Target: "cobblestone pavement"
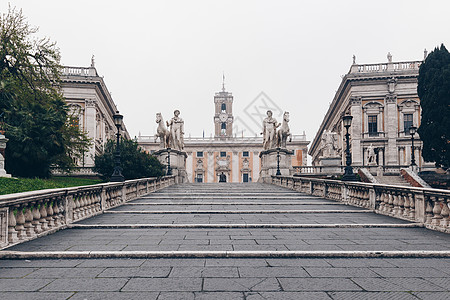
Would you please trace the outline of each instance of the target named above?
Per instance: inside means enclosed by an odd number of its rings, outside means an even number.
[[[61,259],[0,259],[0,299],[213,299],[445,299],[450,299],[450,259],[437,257],[419,258],[391,258],[363,257],[364,251],[425,251],[450,250],[450,235],[428,230],[406,222],[316,197],[306,195],[278,187],[253,183],[249,184],[185,184],[170,187],[112,210],[108,213],[76,223],[72,228],[6,249],[44,255],[48,252],[60,253]],[[75,251],[99,251],[103,253],[133,253],[129,251],[162,251],[159,258],[64,258],[64,254]],[[234,254],[240,251],[260,251],[260,257],[250,258],[244,253],[241,258],[215,258],[207,255],[200,257],[194,251],[229,251]],[[317,251],[318,257],[280,258],[268,255],[280,251]],[[335,255],[347,251],[362,251],[360,257],[340,258]],[[172,253],[186,253],[183,258],[163,258]]]

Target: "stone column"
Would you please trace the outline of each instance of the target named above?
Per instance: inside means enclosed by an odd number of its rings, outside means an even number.
[[[11,175],[6,173],[5,168],[4,170],[5,164],[5,154],[6,144],[8,140],[4,135],[0,134],[0,177],[11,177]]]
[[[385,98],[385,124],[386,136],[388,140],[386,149],[385,150],[385,165],[395,165],[399,164],[397,157],[397,144],[396,144],[398,132],[397,115],[397,96],[394,94],[388,94]]]
[[[352,123],[350,129],[351,147],[352,161],[352,165],[362,165],[363,161],[362,162],[363,155],[361,147],[362,123],[363,119],[362,112],[362,102],[360,97],[354,97],[350,99],[351,107],[351,115],[353,116]],[[345,128],[344,133],[345,135]]]

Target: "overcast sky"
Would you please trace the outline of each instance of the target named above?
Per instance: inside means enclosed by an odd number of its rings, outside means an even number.
[[[450,0],[370,1],[282,1],[215,0],[195,1],[92,1],[29,0],[25,1],[10,1],[11,5],[22,9],[30,24],[40,27],[39,35],[49,37],[56,42],[61,51],[63,65],[88,67],[93,54],[97,70],[104,80],[124,119],[131,136],[155,134],[155,112],[162,112],[165,119],[171,118],[174,109],[179,109],[184,120],[186,135],[201,136],[204,129],[206,137],[213,133],[214,93],[220,91],[224,71],[226,88],[234,94],[234,116],[239,119],[239,131],[246,130],[245,135],[253,135],[242,123],[252,126],[248,111],[265,110],[260,99],[253,101],[262,91],[282,110],[289,111],[291,132],[298,135],[305,131],[309,141],[313,139],[341,81],[341,76],[349,71],[354,53],[359,64],[387,62],[386,53],[391,52],[394,61],[422,60],[424,47],[430,51],[442,43],[450,47]],[[8,5],[7,1],[1,1],[0,10],[6,12]]]

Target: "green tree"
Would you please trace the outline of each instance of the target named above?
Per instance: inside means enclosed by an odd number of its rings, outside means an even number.
[[[422,110],[421,124],[418,132],[423,142],[423,157],[426,161],[435,162],[437,166],[441,166],[445,168],[450,167],[450,54],[443,44],[433,50],[427,57],[425,61],[421,66],[419,72],[417,92],[419,96]]]
[[[162,176],[165,174],[163,165],[159,162],[157,158],[143,151],[139,146],[136,141],[124,139],[120,142],[121,161],[122,173],[126,180],[150,177],[157,177]],[[95,156],[95,164],[94,171],[100,174],[103,179],[109,181],[115,166],[114,158],[116,147],[116,142],[113,140],[109,140],[106,144],[103,154]]]
[[[55,43],[46,38],[40,38],[34,37],[38,30],[28,24],[22,12],[10,7],[8,11],[0,16],[0,113],[4,113],[6,135],[9,140],[6,150],[6,170],[16,176],[33,177],[46,177],[50,175],[50,165],[64,162],[64,167],[68,167],[68,160],[62,158],[70,155],[71,149],[69,133],[77,140],[82,133],[68,130],[68,109],[60,90],[60,53]]]

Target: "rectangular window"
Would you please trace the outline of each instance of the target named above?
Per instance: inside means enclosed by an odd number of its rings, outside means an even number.
[[[368,118],[368,130],[369,136],[378,136],[377,115],[369,115]]]
[[[243,151],[243,152],[242,156],[245,157],[249,157],[249,152],[247,151]]]
[[[403,115],[404,119],[404,132],[408,134],[409,132],[409,128],[413,126],[413,114],[405,114]]]
[[[220,152],[220,157],[226,157],[226,152]]]
[[[203,157],[203,152],[199,151],[198,153],[197,151],[197,157]]]

